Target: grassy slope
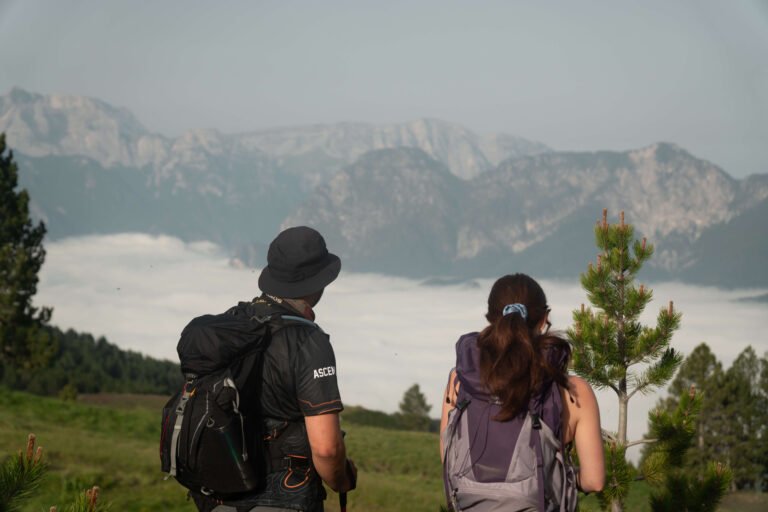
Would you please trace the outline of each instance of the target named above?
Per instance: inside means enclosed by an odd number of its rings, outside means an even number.
[[[132,395],[122,398],[106,395],[85,398],[89,403],[73,403],[16,392],[2,391],[0,395],[0,455],[11,454],[23,446],[29,432],[35,433],[51,469],[41,493],[23,511],[47,511],[51,505],[69,502],[76,493],[95,484],[101,487],[104,500],[112,503],[112,511],[195,511],[194,506],[186,501],[184,489],[172,480],[164,481],[160,472],[158,452],[159,411],[165,399]],[[367,491],[349,494],[349,511],[437,511],[443,497],[436,434],[386,430],[344,423],[350,453],[360,469],[360,487]],[[337,510],[337,496],[331,494],[327,509]]]
[[[36,434],[51,468],[43,490],[23,511],[47,511],[51,505],[69,502],[74,494],[94,484],[101,486],[104,500],[111,503],[113,511],[195,511],[194,506],[186,501],[184,489],[173,481],[164,481],[159,470],[158,453],[159,410],[165,400],[159,397],[128,395],[124,396],[104,395],[82,398],[89,403],[71,403],[14,392],[0,391],[0,454],[11,454],[23,445],[29,432]],[[349,511],[381,512],[385,511],[436,512],[443,501],[441,477],[436,434],[396,431],[344,423],[350,455],[360,468],[360,490],[349,494]],[[725,512],[766,510],[768,495],[736,494],[728,497],[721,510]],[[628,503],[628,510],[647,510],[647,487],[640,483],[633,491]],[[583,502],[582,511],[597,510],[596,501],[591,497]],[[325,509],[331,511],[337,510],[336,497],[332,493]]]
[[[44,459],[50,464],[51,470],[46,479],[42,492],[25,506],[24,511],[47,511],[51,505],[69,503],[75,494],[93,485],[101,486],[104,501],[111,502],[113,511],[195,511],[194,507],[186,503],[184,490],[173,481],[163,481],[159,468],[158,443],[159,413],[144,404],[118,408],[72,403],[15,392],[2,391],[0,395],[0,454],[10,454],[25,444],[27,434],[33,431],[44,450]]]

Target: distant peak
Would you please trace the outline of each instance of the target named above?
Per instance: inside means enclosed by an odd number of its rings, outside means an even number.
[[[646,158],[652,158],[660,163],[669,162],[681,158],[692,158],[692,155],[688,151],[674,143],[661,141],[650,145],[630,152],[632,154]]]
[[[661,141],[648,146],[656,151],[665,151],[686,152],[683,148],[676,144],[671,142]]]
[[[17,86],[13,86],[10,90],[6,95],[12,102],[17,103],[26,103],[34,101],[43,97],[38,94],[27,91]]]

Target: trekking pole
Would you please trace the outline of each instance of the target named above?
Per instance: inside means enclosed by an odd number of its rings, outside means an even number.
[[[339,503],[341,512],[347,512],[347,492],[339,493]],[[345,473],[349,471],[348,464],[349,464],[348,460],[345,460]],[[342,436],[342,440],[346,437],[346,433],[343,429],[341,432]]]
[[[356,477],[351,463],[348,458],[345,464],[346,464],[346,471],[351,483],[350,490],[356,489]],[[339,498],[340,508],[341,512],[346,512],[347,508],[347,492],[339,492]]]

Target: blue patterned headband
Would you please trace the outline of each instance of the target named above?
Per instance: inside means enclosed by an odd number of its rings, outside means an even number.
[[[506,305],[503,309],[503,316],[507,316],[507,315],[515,313],[519,313],[524,320],[527,319],[527,309],[524,304],[517,303],[513,303],[515,304],[510,304]]]

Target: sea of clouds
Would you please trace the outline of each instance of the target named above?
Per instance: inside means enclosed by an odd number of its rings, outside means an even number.
[[[211,243],[186,243],[172,237],[135,234],[70,238],[46,244],[47,254],[35,303],[54,307],[53,325],[105,337],[118,346],[159,358],[177,360],[176,345],[181,328],[194,316],[223,311],[240,300],[247,300],[259,294],[257,283],[259,271],[234,265],[223,251]],[[439,416],[443,388],[454,359],[454,345],[460,334],[481,329],[485,324],[484,311],[492,280],[478,280],[449,285],[431,286],[419,281],[380,275],[343,272],[327,290],[316,310],[318,323],[330,334],[335,349],[341,393],[345,403],[391,412],[396,410],[405,389],[418,382],[433,407],[432,416]],[[766,293],[764,289],[730,291],[672,283],[651,283],[655,297],[642,318],[645,323],[653,323],[659,310],[673,300],[676,308],[683,313],[682,328],[674,335],[673,346],[686,354],[705,341],[726,367],[750,343],[760,355],[768,350],[768,304],[742,300]],[[565,329],[570,325],[572,311],[588,301],[578,282],[541,281],[552,309],[554,329]],[[645,433],[647,413],[665,391],[644,396],[636,395],[630,403],[629,434],[634,440]],[[604,429],[617,430],[617,402],[612,390],[597,391]]]

